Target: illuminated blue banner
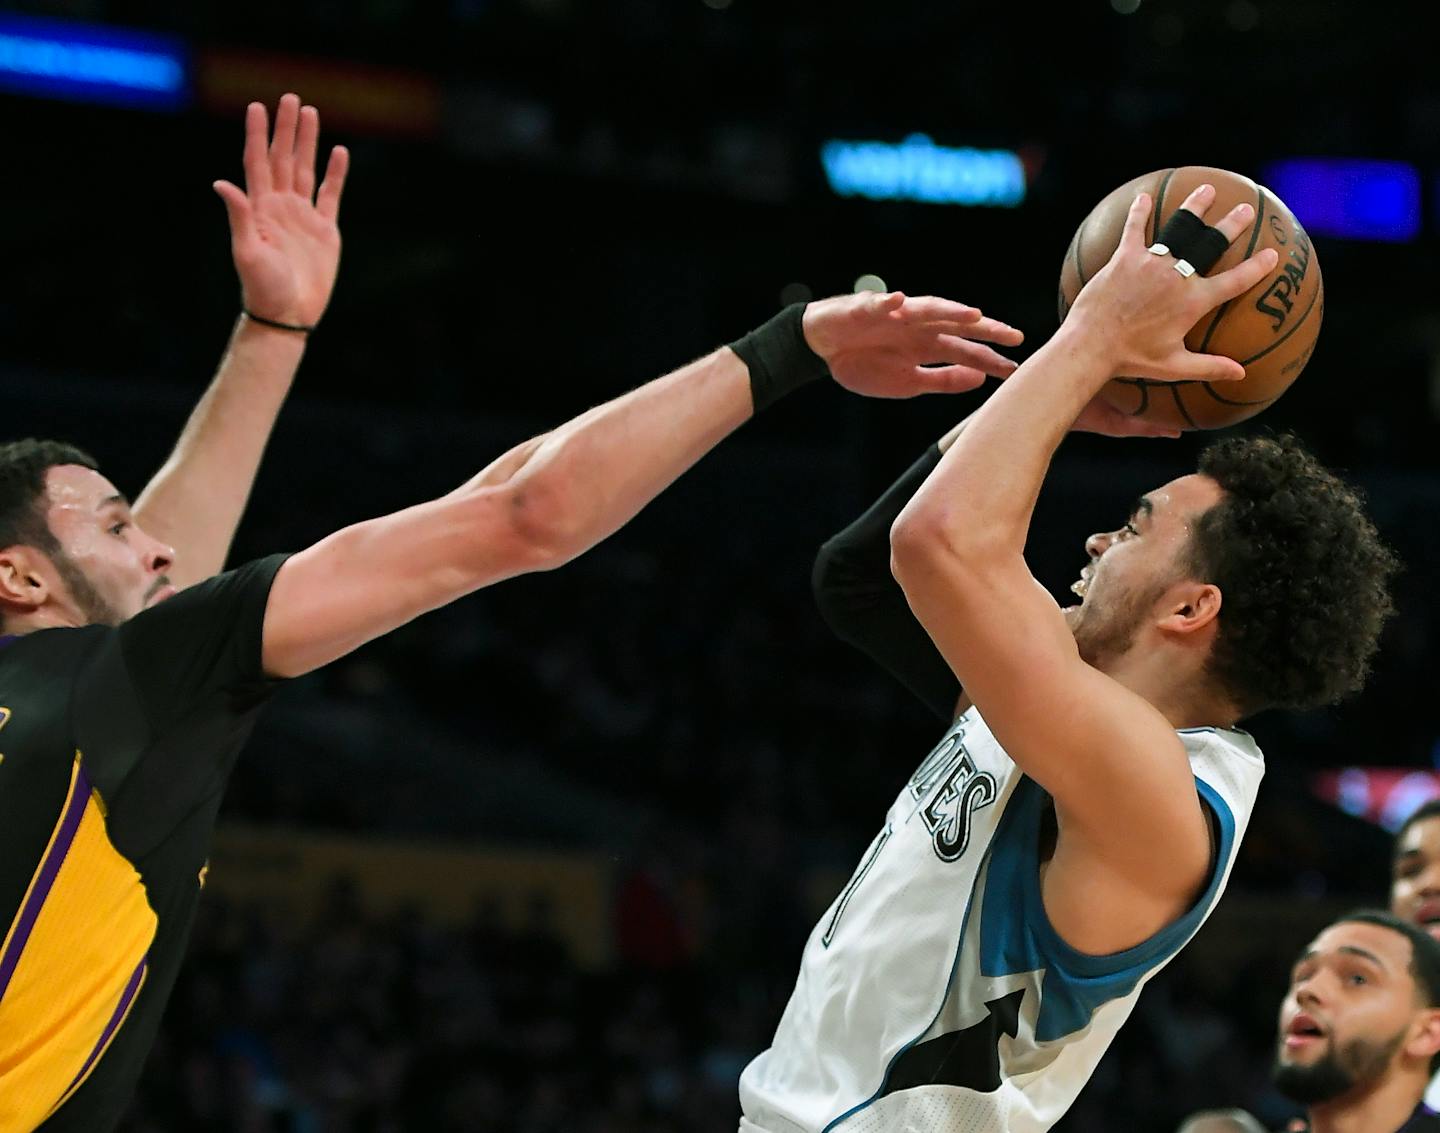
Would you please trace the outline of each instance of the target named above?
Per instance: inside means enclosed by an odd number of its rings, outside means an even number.
[[[0,15],[0,88],[45,97],[167,110],[180,109],[188,99],[188,71],[185,45],[179,38],[99,25],[5,15]]]
[[[1289,207],[1311,233],[1358,239],[1395,242],[1411,241],[1418,235],[1421,224],[1421,178],[1415,167],[1405,162],[1342,158],[1296,158],[1273,163],[1264,170],[1264,180]]]
[[[844,197],[971,206],[1016,207],[1024,201],[1027,187],[1026,171],[1020,155],[1012,151],[940,146],[923,134],[913,134],[897,145],[875,141],[829,141],[821,147],[821,157],[832,191]]]

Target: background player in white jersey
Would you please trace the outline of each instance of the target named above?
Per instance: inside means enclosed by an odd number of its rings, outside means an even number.
[[[1182,336],[1207,310],[1244,292],[1272,263],[1262,255],[1213,278],[1181,278],[1169,257],[1148,254],[1142,235],[1151,204],[1142,194],[1132,207],[1120,249],[1079,298],[1066,323],[959,431],[908,504],[900,487],[880,503],[899,512],[889,539],[895,574],[924,633],[894,627],[894,597],[849,595],[861,612],[851,638],[871,633],[887,663],[910,649],[942,656],[947,674],[903,661],[891,666],[937,709],[959,702],[960,716],[901,792],[855,874],[808,940],[798,982],[772,1043],[741,1075],[742,1130],[776,1133],[896,1130],[1031,1133],[1048,1128],[1068,1109],[1148,979],[1192,936],[1222,890],[1264,769],[1258,749],[1235,721],[1267,706],[1328,703],[1360,687],[1390,605],[1386,584],[1394,565],[1355,496],[1291,440],[1225,440],[1206,453],[1198,471],[1147,493],[1122,528],[1090,539],[1078,606],[1062,612],[1029,573],[1022,556],[1035,499],[1054,450],[1076,421],[1106,429],[1090,404],[1114,374],[1220,381],[1240,374],[1236,362],[1187,353]],[[1252,221],[1242,207],[1215,224],[1230,241]],[[1203,217],[1212,195],[1203,187],[1185,205]]]

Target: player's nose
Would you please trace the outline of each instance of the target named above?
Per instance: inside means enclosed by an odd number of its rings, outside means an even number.
[[[146,559],[147,569],[152,573],[163,573],[172,565],[175,559],[175,553],[173,548],[157,539],[149,538],[149,545],[146,550]]]
[[[1085,543],[1085,549],[1090,558],[1098,558],[1111,545],[1115,532],[1099,532],[1089,536]]]

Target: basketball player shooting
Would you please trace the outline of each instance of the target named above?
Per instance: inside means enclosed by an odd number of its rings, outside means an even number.
[[[1152,201],[1136,196],[1117,252],[1081,293],[1059,332],[858,521],[823,549],[814,579],[824,612],[841,635],[865,648],[953,724],[901,791],[857,869],[807,941],[797,985],[771,1044],[741,1075],[743,1133],[901,1133],[1039,1133],[1063,1116],[1151,978],[1193,935],[1223,891],[1264,770],[1260,750],[1236,722],[1265,707],[1326,704],[1360,688],[1390,604],[1386,586],[1394,564],[1353,493],[1289,439],[1225,439],[1205,452],[1198,471],[1144,493],[1122,527],[1090,538],[1076,604],[1063,611],[1033,578],[1021,557],[1038,491],[1055,450],[1070,428],[1128,432],[1095,397],[1117,373],[1177,381],[1236,381],[1243,368],[1229,358],[1189,353],[1182,340],[1204,313],[1247,290],[1276,263],[1270,250],[1208,278],[1143,236]],[[1214,224],[1222,250],[1252,223],[1248,204]],[[1213,192],[1202,185],[1183,206],[1203,219]]]

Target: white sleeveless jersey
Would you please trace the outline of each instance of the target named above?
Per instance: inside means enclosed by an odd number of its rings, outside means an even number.
[[[1215,814],[1219,845],[1212,877],[1193,909],[1147,941],[1122,953],[1097,958],[1070,949],[1051,927],[1040,900],[1039,837],[1048,796],[1018,769],[974,708],[960,717],[902,790],[848,884],[816,926],[805,947],[800,974],[771,1046],[747,1066],[740,1079],[743,1133],[1040,1133],[1063,1116],[1129,1015],[1144,984],[1192,937],[1222,894],[1264,770],[1260,750],[1245,732],[1202,729],[1181,731],[1201,796]]]

